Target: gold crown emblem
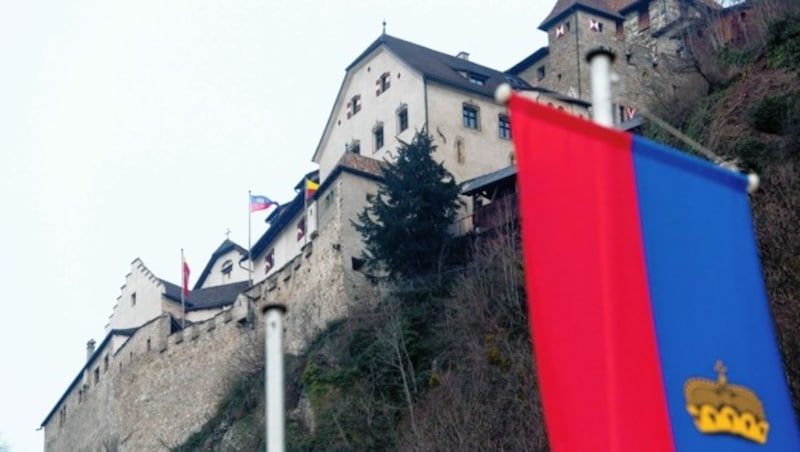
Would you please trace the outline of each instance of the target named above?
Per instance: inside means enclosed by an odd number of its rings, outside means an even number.
[[[688,411],[694,420],[695,427],[702,433],[709,434],[721,434],[726,433],[742,437],[760,444],[766,444],[769,425],[761,402],[754,392],[744,386],[729,384],[725,373],[727,370],[721,361],[717,361],[714,368],[718,374],[717,381],[700,378],[689,378],[684,385],[684,392]]]

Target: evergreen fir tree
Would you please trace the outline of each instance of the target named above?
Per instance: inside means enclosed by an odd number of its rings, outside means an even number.
[[[450,240],[449,227],[455,220],[460,202],[458,198],[460,189],[453,176],[439,163],[432,158],[436,148],[430,135],[425,129],[417,132],[410,144],[401,142],[396,160],[392,162],[387,160],[382,168],[383,180],[380,184],[376,195],[367,197],[368,204],[358,216],[358,222],[351,222],[363,238],[366,246],[364,256],[370,268],[384,271],[392,279],[404,278],[413,279],[421,276],[434,274],[441,270],[447,255],[447,246]]]

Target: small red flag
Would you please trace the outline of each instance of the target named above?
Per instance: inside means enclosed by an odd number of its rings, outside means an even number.
[[[183,279],[182,289],[184,297],[188,297],[189,293],[189,283],[190,269],[188,264],[184,258],[183,262],[183,266],[182,270],[183,276],[182,281]]]

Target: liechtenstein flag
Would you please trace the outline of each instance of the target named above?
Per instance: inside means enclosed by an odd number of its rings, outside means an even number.
[[[549,439],[553,451],[800,451],[800,440],[761,275],[748,198],[746,177],[630,134],[602,127],[513,94],[508,105],[517,155],[524,254],[533,344]]]

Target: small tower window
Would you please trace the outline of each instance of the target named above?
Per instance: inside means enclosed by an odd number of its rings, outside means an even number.
[[[130,298],[131,306],[135,306],[136,304],[136,293],[134,292],[135,293],[131,293]]]
[[[546,73],[546,69],[544,65],[540,66],[536,69],[537,79],[541,81],[541,80],[545,78]]]

